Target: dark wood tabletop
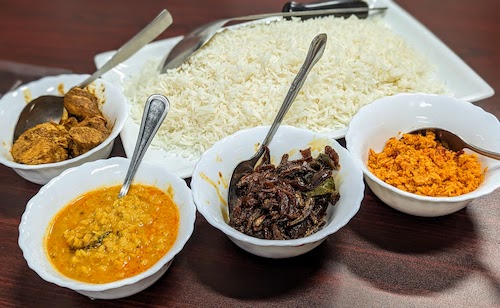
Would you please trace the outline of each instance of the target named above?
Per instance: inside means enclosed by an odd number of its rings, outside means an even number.
[[[489,307],[500,306],[500,190],[474,201],[463,210],[441,218],[419,218],[395,211],[378,200],[367,187],[359,213],[344,227],[311,252],[291,259],[273,260],[254,256],[240,249],[198,214],[194,234],[165,275],[153,285],[139,294],[119,300],[92,300],[75,292],[46,282],[27,266],[17,242],[19,221],[28,201],[41,187],[24,180],[9,168],[0,165],[0,307],[151,306],[196,307]],[[219,18],[280,11],[285,2],[274,0],[231,1],[220,0],[70,1],[63,0],[36,1],[14,1],[0,0],[0,94],[12,87],[41,77],[65,72],[90,73],[95,70],[94,55],[118,48],[165,7],[171,12],[175,22],[158,39],[185,34],[196,27]],[[398,0],[398,4],[428,28],[495,89],[500,90],[500,1],[492,0],[463,1],[449,0]],[[474,103],[500,118],[500,102],[497,96]],[[125,156],[119,139],[112,152],[112,156]]]

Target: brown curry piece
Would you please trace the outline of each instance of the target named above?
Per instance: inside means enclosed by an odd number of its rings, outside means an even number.
[[[52,122],[48,122],[34,126],[26,131],[16,140],[11,149],[11,153],[16,162],[26,164],[32,165],[56,162],[68,159],[69,136],[68,132],[64,126]]]
[[[97,99],[92,93],[80,88],[72,88],[64,97],[64,106],[67,112],[67,116],[63,118],[59,124],[50,122],[40,124],[33,127],[24,132],[13,144],[11,151],[14,161],[19,163],[33,165],[58,162],[84,154],[97,146],[105,140],[109,135],[111,131],[105,118],[99,109],[99,105]]]
[[[275,240],[285,240],[301,238],[312,234],[323,228],[326,224],[324,218],[329,205],[335,205],[340,196],[335,186],[334,173],[340,169],[339,156],[333,148],[327,145],[324,151],[314,159],[310,148],[300,151],[302,157],[296,160],[289,160],[289,154],[284,154],[277,166],[271,163],[269,148],[266,147],[261,161],[253,171],[247,173],[238,181],[236,190],[237,200],[230,214],[229,225],[235,229],[247,235],[262,239]]]

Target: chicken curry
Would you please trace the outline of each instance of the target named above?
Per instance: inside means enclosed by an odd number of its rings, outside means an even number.
[[[11,149],[11,153],[15,162],[32,165],[58,162],[84,154],[97,146],[105,140],[111,132],[106,119],[99,108],[99,103],[97,97],[85,89],[76,87],[67,92],[64,97],[64,107],[66,112],[60,123],[56,123],[50,122],[39,124],[25,131],[14,143]]]

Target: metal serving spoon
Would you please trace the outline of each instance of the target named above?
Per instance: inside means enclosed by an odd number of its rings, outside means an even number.
[[[447,130],[439,128],[432,127],[430,128],[422,128],[408,132],[411,134],[420,134],[425,135],[429,131],[433,132],[436,136],[436,139],[440,141],[445,147],[451,150],[456,152],[461,150],[467,148],[480,154],[494,159],[500,160],[500,153],[495,152],[483,149],[474,145],[468,143],[463,140],[463,138],[456,134]]]
[[[102,67],[85,80],[76,86],[83,88],[91,83],[114,67],[127,59],[134,54],[140,49],[154,39],[165,30],[168,26],[172,24],[172,17],[167,10],[163,10],[158,16],[136,35],[122,46]],[[22,133],[28,129],[38,124],[52,121],[53,122],[60,123],[64,108],[64,100],[63,96],[48,95],[44,95],[33,100],[25,106],[20,115],[14,130],[13,141],[17,140]]]
[[[314,17],[330,15],[363,14],[367,16],[369,11],[385,11],[388,7],[369,8],[364,2],[358,1],[347,0],[343,1],[331,1],[310,5],[299,5],[295,4],[287,7],[291,11],[276,13],[271,13],[237,17],[218,20],[202,26],[187,34],[182,40],[177,43],[161,62],[159,69],[161,73],[166,73],[169,69],[173,69],[179,67],[193,55],[198,50],[208,43],[221,28],[229,22],[242,21],[249,21],[273,17],[277,19],[284,17]],[[362,8],[360,3],[365,4]]]
[[[233,172],[230,180],[228,198],[228,208],[230,213],[237,199],[236,190],[237,183],[238,183],[245,173],[253,171],[256,164],[260,158],[264,153],[264,146],[268,146],[274,136],[286,114],[292,104],[305,81],[307,76],[314,65],[316,64],[323,54],[326,46],[327,39],[327,35],[323,33],[318,35],[312,40],[308,53],[304,62],[297,75],[293,81],[287,94],[264,140],[254,155],[250,159],[240,162],[236,167]]]
[[[145,105],[139,133],[127,173],[123,184],[119,193],[118,198],[121,198],[126,195],[129,189],[136,172],[143,158],[146,151],[170,109],[170,105],[168,100],[164,95],[154,94],[149,97]]]

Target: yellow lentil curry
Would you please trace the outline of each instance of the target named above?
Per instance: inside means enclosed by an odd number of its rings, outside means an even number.
[[[172,200],[171,195],[153,186],[137,185],[132,185],[127,195],[121,199],[117,198],[121,186],[108,187],[91,191],[77,198],[61,210],[52,221],[48,229],[45,241],[46,251],[52,263],[62,274],[75,280],[98,284],[111,282],[133,276],[146,270],[156,263],[173,245],[177,237],[179,226],[179,210]]]
[[[483,170],[476,155],[452,151],[444,147],[436,138],[434,132],[428,132],[425,136],[418,134],[404,134],[399,140],[394,137],[389,140],[381,153],[376,153],[373,149],[369,149],[368,167],[372,173],[385,182],[402,190],[420,195],[446,197],[461,195],[475,190],[483,181],[485,169]]]

